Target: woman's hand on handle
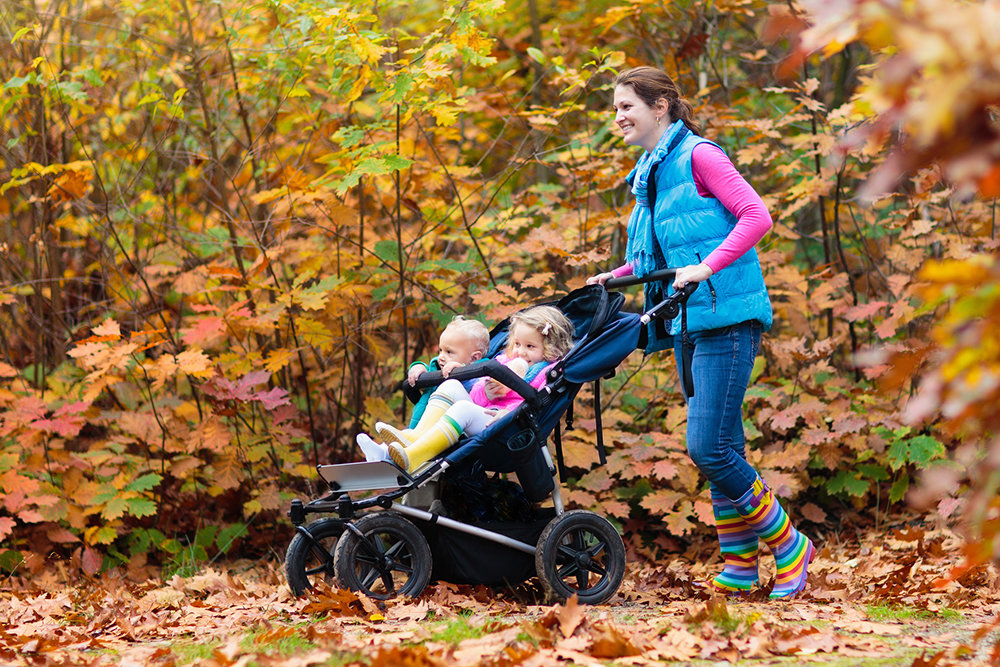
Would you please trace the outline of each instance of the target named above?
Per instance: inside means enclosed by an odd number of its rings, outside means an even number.
[[[704,263],[700,263],[695,265],[688,265],[677,269],[673,284],[674,290],[680,290],[688,284],[702,282],[708,279],[714,273],[712,269]]]
[[[593,276],[589,277],[586,282],[587,285],[594,284],[598,284],[602,285],[616,276],[611,272],[604,272]]]

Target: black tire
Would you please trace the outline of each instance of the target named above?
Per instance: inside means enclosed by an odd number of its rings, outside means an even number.
[[[362,517],[353,523],[356,532],[347,526],[335,549],[334,568],[339,582],[343,586],[372,598],[383,600],[399,596],[418,597],[430,581],[433,561],[427,540],[416,526],[400,514],[390,511],[380,511]]]
[[[536,571],[549,598],[564,601],[575,594],[581,603],[600,604],[616,593],[624,577],[626,559],[623,541],[613,525],[603,517],[587,510],[574,510],[563,513],[550,521],[540,536],[535,556]]]
[[[297,531],[286,550],[285,563],[286,579],[293,593],[297,596],[302,594],[321,578],[333,585],[335,576],[333,555],[337,541],[344,529],[342,521],[330,518],[324,518],[308,524],[305,528],[312,536],[313,540]]]

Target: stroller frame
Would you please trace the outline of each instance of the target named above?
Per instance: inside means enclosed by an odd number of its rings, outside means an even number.
[[[330,488],[325,496],[310,501],[292,500],[288,515],[297,530],[286,551],[285,568],[290,589],[299,596],[320,576],[376,599],[419,595],[430,581],[435,560],[427,535],[431,531],[454,531],[510,549],[509,561],[533,557],[533,570],[510,575],[515,580],[537,574],[548,599],[564,600],[575,595],[581,603],[600,604],[616,594],[625,574],[625,547],[617,530],[606,518],[588,510],[565,510],[558,482],[564,476],[559,425],[563,412],[572,405],[584,377],[598,384],[601,377],[610,377],[620,360],[638,346],[640,330],[655,318],[671,319],[685,310],[684,303],[697,285],[675,292],[642,315],[619,312],[624,297],[605,288],[673,279],[674,271],[670,268],[640,278],[628,277],[576,290],[557,304],[575,296],[598,304],[573,350],[548,371],[547,384],[538,391],[499,362],[489,360],[454,370],[449,377],[459,380],[490,376],[516,391],[526,400],[479,436],[461,439],[457,445],[410,473],[390,461],[317,465],[318,474]],[[537,502],[551,498],[553,508],[539,513],[536,524],[545,523],[533,543],[487,527],[445,516],[421,495],[449,472],[461,471],[472,460],[483,460],[485,469],[503,473],[515,472],[529,500]],[[635,341],[618,342],[621,352],[603,367],[576,374],[566,365],[570,357],[614,317],[615,338],[635,334]],[[438,385],[446,379],[438,371],[421,375],[413,389],[403,384],[410,399],[419,398],[419,388]],[[598,445],[601,463],[605,461],[600,423],[599,386],[595,386],[595,410],[598,420]],[[503,341],[505,321],[491,331],[491,356]],[[556,466],[545,444],[553,429],[558,461]],[[464,583],[516,583],[504,576],[503,581],[477,581],[474,576]],[[334,515],[305,524],[310,514]],[[350,494],[375,491],[378,495],[357,499]],[[508,445],[497,456],[497,440]]]

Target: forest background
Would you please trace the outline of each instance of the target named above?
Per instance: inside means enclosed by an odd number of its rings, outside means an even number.
[[[32,573],[59,557],[87,575],[118,566],[134,574],[186,572],[220,556],[280,557],[292,531],[284,515],[291,498],[318,494],[314,465],[356,459],[353,434],[408,415],[397,385],[409,361],[433,355],[439,329],[456,313],[475,314],[491,325],[518,307],[563,294],[597,271],[620,264],[630,197],[622,181],[636,158],[612,124],[610,83],[616,70],[640,63],[663,67],[679,81],[710,138],[721,144],[769,205],[776,227],[758,246],[776,315],[755,369],[745,420],[752,460],[803,526],[844,534],[910,505],[928,519],[960,524],[968,540],[961,572],[983,567],[1000,553],[1000,279],[995,198],[1000,192],[1000,7],[994,2],[831,0],[772,5],[756,0],[484,2],[147,1],[3,2],[0,11],[0,216],[0,540],[0,569]],[[635,353],[603,388],[609,465],[595,466],[595,425],[586,388],[564,443],[572,472],[567,502],[596,510],[621,526],[632,557],[653,559],[682,549],[712,526],[708,489],[684,454],[684,410],[671,358]]]

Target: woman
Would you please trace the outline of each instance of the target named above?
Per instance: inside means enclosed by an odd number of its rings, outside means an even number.
[[[692,282],[703,283],[688,300],[687,325],[693,349],[690,369],[695,392],[688,402],[687,447],[691,458],[708,479],[725,568],[710,584],[726,594],[744,594],[758,581],[758,538],[763,539],[776,559],[777,575],[771,598],[786,598],[802,590],[815,549],[811,541],[792,526],[786,513],[746,457],[741,408],[762,333],[772,324],[771,306],[754,246],[773,224],[764,203],[717,145],[699,136],[690,104],[681,98],[677,86],[667,74],[652,67],[639,67],[620,73],[614,84],[615,121],[623,131],[625,143],[645,149],[628,179],[636,200],[627,228],[626,264],[588,279],[588,283],[602,283],[613,277],[634,274],[642,276],[661,268],[676,267],[673,290]],[[663,349],[673,340],[675,358],[682,363],[679,323],[675,319],[668,333],[662,323],[651,327],[647,352]],[[660,285],[648,285],[647,307],[663,296]]]

